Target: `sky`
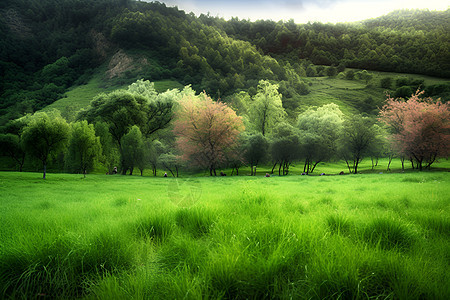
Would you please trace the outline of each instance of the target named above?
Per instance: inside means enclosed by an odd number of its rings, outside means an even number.
[[[158,0],[169,6],[176,6],[187,13],[192,12],[197,15],[209,13],[212,16],[222,17],[228,20],[232,17],[237,17],[240,19],[248,19],[255,21],[260,19],[277,21],[282,20],[287,21],[292,19],[297,23],[317,22],[328,23],[351,22],[374,18],[381,16],[398,9],[416,9],[443,10],[450,8],[450,0],[333,0],[226,0]]]

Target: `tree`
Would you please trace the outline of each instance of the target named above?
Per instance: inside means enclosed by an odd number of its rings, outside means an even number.
[[[167,169],[171,173],[173,177],[178,177],[179,175],[179,169],[180,165],[181,165],[179,156],[176,155],[170,152],[168,153],[164,153],[159,156],[159,160],[164,169]],[[174,172],[175,169],[175,174]]]
[[[80,119],[86,119],[91,122],[98,121],[102,121],[108,124],[108,129],[113,139],[118,147],[121,159],[121,167],[125,167],[124,155],[124,151],[122,143],[122,138],[130,129],[134,125],[143,126],[145,119],[145,111],[142,109],[146,102],[146,98],[122,90],[118,90],[107,94],[101,94],[95,97],[87,110],[81,113]]]
[[[28,124],[23,131],[22,138],[25,151],[40,160],[43,165],[43,179],[46,178],[47,161],[64,149],[68,141],[70,128],[68,124],[58,113],[54,112],[48,114],[44,112],[38,112],[30,120]]]
[[[331,66],[327,68],[326,71],[326,75],[329,77],[335,77],[338,72],[337,73],[337,68],[335,66]]]
[[[126,174],[127,170],[130,170],[130,175],[132,175],[135,166],[143,166],[145,159],[144,153],[145,155],[143,136],[139,128],[135,124],[130,130],[127,134],[123,136],[121,142],[123,149],[123,160],[124,164],[122,170],[122,174]],[[140,168],[141,172],[141,177],[143,174],[143,169],[145,168]]]
[[[256,175],[256,169],[259,163],[264,162],[268,154],[269,144],[268,139],[260,133],[254,133],[248,135],[244,138],[243,153],[243,157],[246,163],[250,166],[251,170],[251,174],[252,176]]]
[[[336,153],[337,145],[337,141],[342,129],[343,123],[343,114],[335,103],[331,103],[318,108],[315,110],[311,108],[298,116],[297,123],[301,140],[302,151],[301,149],[302,158],[305,158],[304,172],[308,173],[313,172],[318,163],[331,159]]]
[[[450,115],[448,103],[443,103],[439,100],[435,101],[431,98],[420,98],[424,92],[418,91],[406,101],[399,99],[395,99],[389,96],[385,105],[380,112],[380,120],[389,126],[392,134],[391,141],[399,154],[409,157],[415,162],[418,169],[422,171],[423,163],[427,163],[426,167],[430,167],[433,162],[439,157],[447,157],[450,152]]]
[[[264,136],[271,131],[273,127],[285,117],[286,113],[282,105],[282,96],[278,91],[278,85],[272,84],[266,80],[261,80],[258,85],[258,92],[253,98],[253,102],[250,106],[249,111],[249,115],[250,121],[253,125],[254,129],[259,132]]]
[[[100,138],[95,135],[95,130],[93,125],[89,123],[85,120],[71,124],[72,126],[66,159],[67,164],[69,169],[80,172],[86,176],[87,172],[93,168],[96,160],[101,156],[102,150],[100,140]]]
[[[169,90],[164,93],[160,94],[157,93],[154,87],[154,83],[149,81],[145,81],[141,79],[132,84],[128,87],[128,91],[134,95],[144,97],[146,101],[143,106],[142,109],[145,114],[145,118],[143,124],[139,127],[146,138],[158,131],[167,127],[173,118],[173,113],[172,111],[174,103],[174,99],[178,98],[179,94],[178,90]]]
[[[380,87],[386,89],[391,89],[393,80],[392,77],[383,77],[380,81]]]
[[[180,103],[180,109],[177,111],[174,126],[174,132],[177,138],[176,144],[182,155],[182,159],[189,162],[193,166],[205,167],[209,169],[210,175],[216,175],[216,168],[226,161],[229,157],[234,155],[233,150],[237,147],[239,134],[244,128],[241,118],[237,116],[235,112],[223,103],[214,101],[204,93],[197,97],[187,96]]]
[[[359,79],[363,80],[366,84],[367,86],[372,79],[373,77],[373,74],[368,72],[367,70],[364,70],[357,72],[356,75]]]
[[[189,88],[180,92],[172,90],[158,95],[154,89],[154,85],[148,81],[140,80],[129,86],[128,90],[119,90],[106,94],[101,94],[95,97],[91,103],[88,109],[80,113],[79,119],[86,119],[91,122],[97,121],[101,121],[106,123],[113,139],[118,147],[121,159],[121,167],[125,167],[124,155],[125,155],[122,143],[122,137],[129,132],[132,126],[138,126],[144,137],[148,138],[157,132],[168,127],[173,117],[172,109],[176,98],[180,97],[185,93],[189,93]]]
[[[148,162],[149,162],[152,169],[153,176],[157,176],[157,168],[160,163],[160,155],[164,153],[166,151],[165,149],[165,145],[163,144],[158,140],[151,141],[147,139],[145,143],[146,150],[146,158]]]
[[[96,122],[95,125],[95,133],[100,139],[101,146],[102,150],[102,156],[100,157],[101,161],[107,169],[107,174],[112,174],[115,167],[119,165],[120,161],[120,154],[117,145],[113,139],[111,134],[109,131],[109,127],[107,123],[103,122]]]
[[[357,174],[359,163],[368,155],[370,155],[370,151],[375,143],[376,144],[378,138],[377,134],[378,132],[372,119],[358,115],[354,115],[354,116],[344,121],[343,127],[343,131],[339,140],[339,152],[345,161],[350,173]]]
[[[300,140],[298,134],[293,126],[287,123],[279,123],[275,128],[272,137],[271,145],[270,150],[273,161],[279,164],[279,175],[281,175],[281,168],[283,175],[287,175],[289,171],[289,167],[293,161],[299,157],[300,149]]]
[[[9,133],[7,134],[0,134],[0,155],[7,156],[11,158],[16,164],[19,168],[19,171],[22,172],[23,167],[25,160],[26,154],[23,148],[21,141],[20,136]]]

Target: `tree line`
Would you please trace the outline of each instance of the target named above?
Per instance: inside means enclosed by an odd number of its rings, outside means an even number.
[[[272,174],[277,170],[279,175],[288,175],[291,164],[302,162],[304,175],[313,173],[318,163],[342,159],[346,164],[350,173],[358,173],[358,166],[363,159],[372,158],[373,165],[379,157],[390,157],[389,164],[394,156],[411,161],[412,167],[420,170],[430,167],[439,157],[448,157],[450,148],[449,123],[449,105],[423,96],[423,92],[417,92],[406,99],[388,97],[384,106],[380,111],[378,120],[360,115],[345,116],[334,103],[312,108],[298,115],[294,123],[289,121],[281,104],[281,95],[276,84],[266,80],[260,80],[254,97],[244,93],[236,95],[235,102],[228,104],[214,100],[204,92],[198,94],[188,85],[182,90],[169,90],[163,93],[156,93],[154,84],[148,81],[139,80],[124,90],[117,90],[107,94],[100,94],[93,99],[89,107],[78,114],[77,121],[69,124],[56,111],[40,112],[9,122],[0,135],[1,154],[22,170],[27,159],[39,162],[45,179],[48,164],[52,159],[63,161],[65,171],[86,174],[96,167],[110,174],[114,173],[116,166],[121,174],[131,174],[138,168],[141,174],[149,168],[156,177],[158,169],[163,169],[177,177],[180,170],[207,170],[211,176],[217,175],[217,169],[231,168],[238,176],[240,167],[248,166],[254,176],[258,166],[272,164]]]

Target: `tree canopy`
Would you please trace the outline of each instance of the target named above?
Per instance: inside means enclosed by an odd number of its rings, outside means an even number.
[[[182,154],[182,158],[195,166],[207,168],[211,176],[216,174],[216,169],[228,160],[232,156],[237,155],[234,151],[238,144],[238,138],[239,134],[244,128],[241,118],[237,116],[235,112],[224,103],[213,101],[210,97],[203,93],[197,97],[185,97],[180,103],[180,109],[177,111],[174,126],[174,132],[177,137],[177,146]]]
[[[46,174],[47,162],[61,150],[66,146],[69,138],[69,125],[61,116],[54,112],[49,114],[41,112],[32,116],[26,127],[24,127],[22,135],[23,144],[26,151],[42,162],[43,168],[43,178],[46,179]]]
[[[422,165],[425,161],[428,168],[438,157],[448,157],[450,150],[450,115],[449,104],[436,101],[431,98],[421,98],[423,92],[418,91],[407,100],[388,97],[387,102],[380,112],[380,120],[384,123],[388,125],[392,133],[391,141],[395,149],[401,154],[414,160],[417,164],[417,168],[422,169]]]

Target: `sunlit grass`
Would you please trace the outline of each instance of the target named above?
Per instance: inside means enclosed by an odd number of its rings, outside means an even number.
[[[450,248],[449,242],[450,178],[447,172],[430,172],[395,174],[372,174],[337,176],[237,177],[195,178],[195,182],[184,181],[177,193],[171,192],[175,182],[186,179],[121,176],[91,175],[82,180],[80,175],[52,174],[44,182],[37,173],[4,173],[0,174],[0,298],[54,298],[127,299],[274,298],[293,299],[354,298],[447,299],[450,294],[448,268]],[[175,197],[194,197],[180,205]]]

